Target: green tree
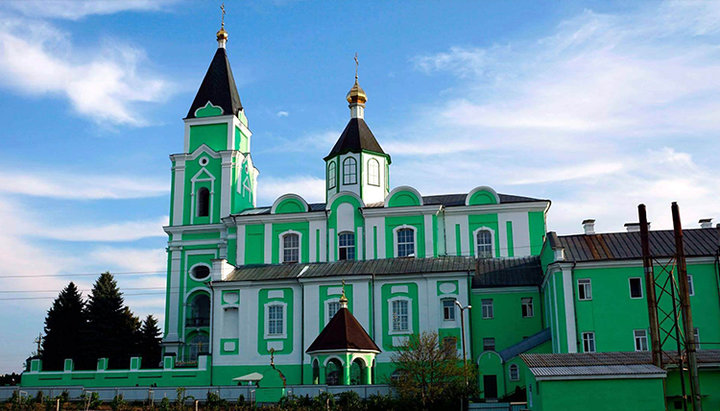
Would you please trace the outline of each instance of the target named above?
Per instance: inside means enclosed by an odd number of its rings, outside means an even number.
[[[152,315],[148,315],[143,322],[139,335],[139,346],[138,348],[139,354],[142,358],[142,364],[143,368],[156,368],[160,367],[161,355],[161,332],[158,326],[158,322]]]
[[[138,337],[140,325],[139,319],[135,317],[128,307],[124,305],[124,300],[115,280],[111,273],[107,272],[102,274],[95,282],[86,306],[86,313],[88,320],[88,332],[86,336],[88,356],[94,359],[105,357],[109,359],[109,368],[128,368],[130,357],[138,354]]]
[[[83,311],[84,305],[81,295],[74,283],[70,282],[60,293],[47,313],[44,330],[45,335],[42,341],[42,348],[39,354],[43,362],[43,370],[62,370],[64,365],[64,359],[71,358],[78,361],[82,355],[82,334],[86,326],[86,319]]]
[[[396,369],[396,373],[390,382],[402,400],[415,404],[415,408],[426,409],[441,409],[447,407],[457,407],[460,401],[474,394],[476,385],[474,369],[463,364],[457,353],[456,343],[441,342],[436,332],[424,332],[419,335],[411,335],[403,346],[391,356]]]

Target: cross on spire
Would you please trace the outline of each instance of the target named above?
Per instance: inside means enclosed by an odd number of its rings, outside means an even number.
[[[221,19],[221,29],[224,29],[224,19],[226,12],[225,7],[223,2],[220,7],[220,8],[222,12]]]
[[[358,65],[359,67],[358,53],[356,52],[354,57],[355,65],[356,63],[355,77],[356,83],[358,80]]]

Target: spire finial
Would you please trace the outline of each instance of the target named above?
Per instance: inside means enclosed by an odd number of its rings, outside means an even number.
[[[224,4],[224,2],[220,7],[222,13],[221,16],[221,28],[216,34],[217,39],[219,48],[225,48],[226,43],[228,38],[228,35],[224,28],[224,19],[226,12]]]
[[[356,66],[355,74],[355,78],[356,84],[358,81],[358,67],[359,65],[358,54],[356,51],[354,58],[354,59]]]
[[[348,300],[345,294],[345,280],[342,280],[342,294],[339,300],[340,306],[342,308],[347,308],[348,304]]]

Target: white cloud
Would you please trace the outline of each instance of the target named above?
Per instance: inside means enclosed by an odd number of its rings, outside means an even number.
[[[271,204],[280,196],[289,193],[294,193],[300,195],[309,203],[325,201],[325,179],[309,176],[294,176],[289,178],[261,177],[258,183],[258,196],[260,204]]]
[[[101,264],[108,264],[108,269],[112,268],[119,271],[132,272],[162,272],[165,268],[167,256],[164,249],[143,249],[128,247],[99,247],[89,253],[88,258],[94,261],[96,265]]]
[[[168,215],[160,218],[138,221],[124,221],[120,223],[67,226],[46,224],[41,227],[37,227],[27,234],[50,239],[69,241],[123,242],[152,237],[165,237],[166,235],[162,227],[168,224],[169,220]]]
[[[289,115],[290,114],[286,111],[278,111],[276,114],[277,117],[288,117]]]
[[[171,92],[170,83],[158,74],[140,69],[148,64],[144,51],[116,40],[106,40],[87,50],[79,50],[74,47],[68,34],[45,22],[11,17],[0,14],[0,83],[13,90],[35,96],[58,96],[68,99],[75,111],[101,124],[141,126],[148,122],[140,113],[138,105],[166,100]]]
[[[672,201],[680,202],[685,223],[692,228],[699,217],[720,217],[720,206],[716,194],[720,188],[720,164],[713,158],[720,149],[717,137],[720,129],[720,48],[720,2],[670,2],[651,5],[627,14],[599,14],[588,10],[561,23],[544,37],[484,47],[452,47],[443,52],[414,58],[416,69],[432,76],[448,74],[456,79],[452,87],[441,94],[437,114],[429,123],[408,126],[403,135],[414,137],[383,143],[394,157],[393,181],[414,184],[426,192],[462,192],[480,184],[489,184],[502,192],[553,199],[548,226],[561,232],[579,232],[581,219],[595,217],[601,230],[621,230],[624,222],[637,220],[637,203],[647,203],[655,228],[671,228],[669,206]],[[418,112],[426,111],[427,107],[415,107]],[[444,130],[439,139],[436,130]]]
[[[164,195],[168,192],[168,185],[166,181],[151,179],[144,177],[86,174],[75,174],[54,170],[42,170],[26,172],[3,170],[0,174],[0,192],[43,197],[86,200],[138,198],[159,196]]]
[[[75,0],[71,1],[63,0],[25,0],[21,1],[11,1],[6,3],[6,5],[28,16],[50,18],[59,18],[64,19],[77,20],[90,15],[103,15],[112,14],[125,11],[161,11],[170,4],[176,2],[175,0]]]

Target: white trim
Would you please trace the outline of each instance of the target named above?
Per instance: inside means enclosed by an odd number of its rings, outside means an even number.
[[[578,291],[578,301],[592,301],[592,280],[589,278],[579,278],[575,281]],[[587,280],[587,283],[584,282],[583,284],[586,284],[590,287],[583,287],[586,288],[586,289],[584,298],[580,298],[579,292],[580,286],[580,282]],[[589,288],[590,292],[588,294],[587,290]]]
[[[432,215],[426,214],[424,217],[424,224],[425,248],[425,252],[424,257],[434,257],[433,236],[434,228],[433,226]]]
[[[205,154],[215,159],[221,158],[221,154],[215,151],[203,142],[191,153],[187,154],[180,154],[181,156],[185,156],[187,160],[193,160],[197,159],[200,155]]]
[[[197,112],[198,114],[198,111],[209,107],[213,108],[217,108],[220,109],[220,114],[217,116],[221,116],[224,114],[224,110],[221,106],[217,106],[213,104],[208,100],[206,104],[203,106],[196,109],[193,114],[195,118],[206,118],[204,117],[198,117]],[[207,116],[210,117],[216,117],[214,116]]]
[[[352,230],[344,230],[336,233],[337,241],[336,249],[337,253],[338,261],[342,261],[340,258],[340,248],[341,248],[339,239],[340,235],[345,234],[351,234],[353,237],[353,259],[346,258],[345,260],[354,261],[359,260],[358,255],[358,239],[357,241],[358,235]]]
[[[496,201],[496,204],[500,204],[500,200],[499,196],[496,191],[492,188],[488,186],[478,186],[471,190],[466,196],[465,200],[465,204],[466,206],[470,206],[469,202],[473,195],[478,192],[481,191],[487,191],[491,193],[494,197]]]
[[[236,262],[238,266],[245,265],[245,251],[246,229],[246,225],[236,225],[236,240],[237,238],[236,247]]]
[[[526,293],[530,292],[535,293],[541,292],[537,286],[520,286],[518,287],[508,287],[486,288],[473,288],[471,293],[478,294],[493,294],[520,293]]]
[[[272,261],[272,223],[264,223],[264,260],[265,264],[270,264]]]
[[[643,286],[643,282],[641,277],[629,277],[628,279],[629,291],[629,295],[630,299],[641,299],[644,297]],[[638,297],[633,297],[632,294],[632,289],[631,280],[634,280],[632,279],[636,279],[640,281],[640,286],[639,288],[640,292],[640,296]]]
[[[174,158],[175,164],[173,167],[175,181],[174,179],[173,220],[171,225],[183,225],[184,211],[183,207],[184,203],[185,175],[185,160],[183,157]]]
[[[345,364],[344,360],[338,356],[334,355],[330,355],[325,359],[323,363],[323,367],[327,368],[327,365],[330,361],[331,360],[335,359],[339,361],[344,368]],[[337,350],[334,352],[338,352]],[[321,351],[316,351],[319,352]]]
[[[416,258],[420,256],[418,256],[417,231],[416,227],[409,225],[404,224],[393,228],[393,235],[392,233],[394,256],[392,256],[399,259],[398,241],[397,234],[399,230],[404,229],[411,229],[413,232],[413,251],[412,256],[413,254]]]
[[[446,207],[445,211],[447,215],[485,214],[490,213],[510,211],[523,211],[527,212],[536,211],[540,211],[545,212],[550,205],[550,201],[532,201],[534,202],[518,203],[507,203],[483,205],[459,206]]]
[[[309,212],[309,206],[307,202],[299,195],[293,193],[289,193],[281,196],[277,198],[271,207],[271,214],[276,214],[277,206],[283,201],[287,199],[294,199],[300,201],[305,208],[305,212]]]
[[[510,364],[508,368],[508,377],[510,381],[520,381],[520,372],[519,368],[517,364]],[[517,378],[513,378],[513,373],[512,371],[513,367],[514,367],[517,374]]]
[[[568,349],[569,353],[577,353],[577,341],[575,317],[574,299],[572,275],[572,269],[562,269],[563,279],[564,305],[566,319],[565,317]]]
[[[198,200],[196,194],[196,182],[203,182],[210,181],[208,212],[208,221],[213,221],[213,215],[215,187],[215,177],[203,166],[191,179],[191,192],[190,194],[191,198],[190,223],[193,224],[196,217],[196,209]],[[205,174],[205,177],[200,175]]]
[[[284,258],[284,245],[283,236],[290,234],[296,234],[298,237],[298,261],[294,262],[288,262],[291,263],[302,263],[302,233],[294,230],[288,230],[283,232],[278,235],[279,244],[278,251],[279,249],[278,262],[281,263],[285,263]]]
[[[360,204],[359,208],[364,208],[365,204],[361,197],[358,194],[351,191],[339,191],[331,196],[328,200],[326,204],[326,210],[331,210],[334,202],[341,196],[348,195],[357,199]],[[322,215],[325,217],[325,214]]]
[[[263,305],[264,309],[264,339],[268,340],[272,340],[287,339],[287,327],[288,323],[287,314],[287,303],[280,301],[269,301]],[[269,334],[269,306],[282,306],[282,315],[283,325],[282,323],[283,332],[280,334]]]
[[[578,262],[576,264],[576,268],[600,268],[623,267],[629,268],[632,267],[642,267],[643,265],[642,259],[634,259],[632,260],[614,260],[600,261]],[[709,256],[705,257],[697,257],[687,258],[687,265],[693,265],[713,263],[715,261],[714,257]],[[666,259],[661,257],[653,261],[657,261],[661,266],[670,262]]]
[[[389,201],[397,192],[402,191],[409,191],[416,195],[419,201],[419,205],[421,208],[424,204],[422,196],[418,190],[410,186],[398,186],[391,191],[385,198],[384,203],[384,208],[389,208]]]
[[[633,329],[633,343],[634,351],[639,352],[644,352],[649,351],[650,345],[648,338],[648,331],[645,329]],[[639,331],[641,331],[645,333],[644,337],[646,349],[644,350],[639,350],[637,346],[637,341],[638,337],[634,333]]]
[[[370,208],[363,208],[361,211],[365,217],[375,217],[402,216],[432,215],[438,213],[443,209],[443,205],[423,205],[421,206],[410,206],[396,207],[382,208],[378,207]]]
[[[199,282],[203,282],[211,278],[212,268],[212,266],[208,264],[204,263],[197,263],[188,269],[188,275],[194,280]],[[208,276],[203,279],[198,278],[193,274],[194,269],[199,266],[204,266],[208,268],[209,269],[208,274]]]
[[[366,260],[365,256],[363,252],[363,227],[361,226],[356,228],[356,249],[355,254],[356,252],[355,259],[358,260]]]
[[[559,313],[557,295],[557,283],[556,279],[557,277],[556,272],[551,274],[553,278],[552,280],[553,296],[553,302],[555,318],[555,330],[559,335]],[[557,349],[553,352],[558,353],[561,351],[561,347],[560,340],[554,337],[553,342],[557,341]]]
[[[412,303],[412,299],[408,297],[404,296],[397,296],[391,298],[387,300],[388,313],[388,323],[389,327],[388,331],[388,335],[408,335],[413,333],[413,320]],[[399,330],[397,331],[393,329],[393,311],[392,306],[394,301],[403,301],[407,302],[408,314],[408,330]]]
[[[376,158],[372,157],[370,157],[367,161],[366,163],[367,167],[367,185],[369,186],[380,187],[381,185],[381,178],[382,176],[380,172],[380,163]],[[370,172],[371,168],[370,163],[373,162],[377,165],[377,172],[376,174],[377,184],[371,182],[370,180],[371,174]]]
[[[358,164],[358,160],[352,156],[346,156],[342,161],[342,174],[341,172],[342,182],[343,186],[355,185],[358,184],[359,180]],[[346,182],[346,164],[350,162],[351,159],[354,164],[354,173],[347,175],[348,176],[354,176],[354,182]]]
[[[472,232],[473,244],[473,253],[470,255],[474,255],[476,258],[480,258],[478,254],[478,249],[477,234],[481,231],[489,231],[491,234],[491,258],[496,257],[496,245],[495,238],[496,232],[492,228],[485,226],[480,226]]]

